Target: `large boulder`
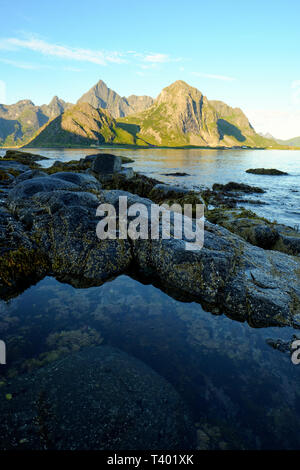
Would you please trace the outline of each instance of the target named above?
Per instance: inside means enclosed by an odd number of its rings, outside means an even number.
[[[0,206],[0,298],[6,299],[16,295],[30,285],[43,278],[50,271],[50,264],[44,248],[40,251],[39,247],[31,237],[23,223],[21,218],[17,221],[6,208]],[[32,219],[32,213],[30,209],[29,215]]]
[[[86,286],[98,285],[113,277],[127,270],[132,260],[130,245],[128,240],[98,240],[96,233],[96,229],[99,219],[95,214],[99,203],[97,196],[91,193],[59,190],[61,191],[40,192],[33,195],[31,199],[26,201],[21,200],[15,210],[20,218],[30,210],[35,214],[31,228],[31,233],[34,239],[38,239],[40,244],[46,252],[51,262],[53,274],[61,280],[66,280],[72,284]]]
[[[47,173],[43,171],[38,169],[33,169],[35,170],[28,170],[22,173],[18,176],[16,178],[14,182],[14,184],[17,184],[26,180],[32,179],[35,178],[39,178],[47,176]]]
[[[68,181],[74,184],[75,184],[84,190],[92,190],[97,191],[101,189],[101,184],[93,175],[86,173],[61,172],[56,172],[53,176],[54,177],[64,181]]]
[[[23,199],[27,199],[40,192],[45,192],[61,190],[72,190],[81,189],[76,185],[68,181],[59,179],[54,177],[46,176],[48,177],[39,177],[23,181],[15,186],[9,193],[8,198],[11,203],[15,202],[16,204]]]
[[[96,156],[95,156],[92,161],[92,166],[91,168],[94,173],[98,175],[108,175],[112,174],[121,170],[122,166],[122,161],[120,157],[114,155],[108,154],[100,154]]]
[[[106,346],[88,348],[59,360],[30,374],[18,378],[0,390],[4,397],[7,393],[12,400],[0,400],[1,422],[0,420],[1,449],[24,449],[37,450],[41,449],[68,450],[180,450],[193,449],[195,445],[195,432],[187,407],[173,387],[160,376],[142,362],[117,349]]]

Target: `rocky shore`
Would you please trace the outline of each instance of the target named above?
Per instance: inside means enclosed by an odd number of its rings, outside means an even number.
[[[300,309],[300,234],[291,228],[269,222],[251,212],[236,208],[236,204],[242,195],[261,188],[237,187],[235,182],[228,187],[217,187],[197,193],[164,184],[133,172],[120,157],[97,155],[68,163],[56,162],[49,168],[42,168],[38,163],[43,157],[17,151],[8,151],[0,163],[0,248],[1,252],[0,269],[0,297],[6,299],[16,295],[48,274],[78,287],[96,286],[120,274],[125,273],[156,285],[169,294],[183,300],[200,302],[204,308],[214,313],[224,313],[231,318],[246,322],[255,327],[292,325],[298,328]],[[99,220],[95,213],[99,203],[107,202],[116,206],[120,195],[126,195],[130,204],[137,202],[143,203],[149,208],[152,202],[160,204],[176,202],[180,204],[205,202],[206,208],[205,235],[204,247],[199,251],[185,251],[185,240],[130,240],[99,240],[96,235],[96,227]]]

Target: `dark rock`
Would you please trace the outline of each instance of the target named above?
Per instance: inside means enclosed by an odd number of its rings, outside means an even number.
[[[247,193],[262,193],[266,192],[261,188],[252,186],[242,183],[232,182],[228,182],[230,183],[224,184],[215,183],[212,188],[215,191],[221,191],[228,192],[235,191]]]
[[[24,172],[27,170],[29,170],[29,166],[28,166],[12,160],[2,160],[0,157],[0,170],[9,171],[11,170],[20,172]]]
[[[70,182],[53,177],[46,176],[48,177],[41,177],[23,181],[15,186],[9,193],[8,197],[9,201],[17,203],[22,199],[26,199],[31,197],[35,194],[41,192],[45,192],[59,190],[66,190],[64,189],[74,190],[79,189],[78,186]]]
[[[293,350],[292,346],[293,342],[300,339],[297,335],[292,335],[292,338],[288,341],[284,341],[280,339],[274,340],[276,339],[270,338],[266,339],[266,343],[274,349],[284,353],[289,353],[290,355],[293,351]]]
[[[106,175],[108,174],[112,174],[121,170],[122,165],[122,161],[120,157],[109,154],[99,154],[99,155],[95,157],[92,163],[92,171],[97,174],[102,174]]]
[[[85,190],[93,190],[97,191],[101,189],[101,185],[99,181],[93,176],[91,174],[85,173],[60,172],[57,172],[52,176],[61,180],[70,182],[76,185]]]
[[[255,243],[254,244],[262,248],[267,249],[271,249],[279,238],[279,234],[275,227],[265,224],[261,224],[253,227],[254,233],[254,239]]]
[[[119,172],[121,174],[119,175],[124,175],[126,179],[130,179],[134,177],[134,172],[132,168],[125,168]]]
[[[47,176],[47,173],[41,170],[37,169],[33,170],[28,170],[23,173],[20,174],[15,180],[15,184],[17,184],[23,181],[28,180],[34,178],[43,177]]]
[[[195,448],[195,431],[187,407],[172,386],[165,380],[142,362],[117,349],[106,346],[85,349],[27,375],[15,379],[1,391],[4,395],[9,392],[12,396],[12,400],[0,400],[1,420],[0,425],[1,449],[24,449],[37,450],[42,449],[65,450],[180,450]]]
[[[0,285],[3,294],[10,282],[15,288],[28,269],[29,276],[46,272],[55,276],[60,280],[82,287],[97,285],[125,272],[145,278],[172,295],[199,302],[208,310],[220,311],[239,321],[248,321],[252,326],[291,325],[299,324],[295,319],[300,313],[300,263],[295,257],[274,251],[268,251],[253,245],[257,243],[267,245],[274,242],[277,226],[269,223],[247,210],[235,215],[230,211],[224,219],[224,211],[220,211],[217,218],[224,224],[228,223],[229,230],[206,221],[204,245],[200,251],[187,251],[185,240],[126,239],[99,240],[96,235],[96,227],[100,219],[96,215],[98,201],[117,204],[118,196],[125,195],[123,191],[99,190],[99,200],[94,194],[83,192],[79,186],[52,176],[28,180],[18,184],[9,193],[8,206],[13,213],[5,216],[5,228],[0,238],[3,247],[17,245],[15,237],[13,243],[7,242],[9,230],[20,234],[21,245],[28,241],[30,256],[26,254],[21,277],[15,265],[6,270],[11,260],[6,257],[0,267]],[[117,173],[117,180],[112,179],[111,186],[116,183],[148,195],[153,192],[154,181],[136,177],[128,181]],[[199,194],[184,191],[168,190],[163,186],[152,193],[160,200],[166,200],[166,194],[177,201],[185,202],[191,198],[198,202],[202,199]],[[138,202],[150,207],[152,200],[139,197],[136,193],[129,195],[129,203]],[[32,259],[32,253],[38,253],[38,258],[47,260],[40,271],[36,259]],[[33,220],[28,219],[27,214],[30,209]],[[21,221],[30,228],[28,233]],[[251,240],[255,240],[250,244],[245,239]],[[140,186],[134,186],[138,180]],[[274,245],[280,243],[280,237]],[[19,217],[19,222],[13,217]]]
[[[0,210],[0,297],[6,299],[16,295],[30,285],[43,278],[49,272],[50,266],[47,256],[44,251],[41,251],[35,242],[30,237],[29,233],[25,231],[22,221],[17,221],[8,210],[2,207]]]
[[[209,221],[221,225],[236,234],[244,238],[247,242],[265,249],[273,250],[277,250],[287,254],[300,256],[300,233],[289,227],[282,225],[272,223],[265,219],[248,210],[242,209],[227,209],[215,209],[205,212]]]
[[[158,191],[162,193],[166,196],[172,195],[173,193],[180,194],[186,194],[190,192],[190,190],[183,188],[179,186],[174,186],[166,184],[160,183],[158,184],[156,184],[153,188],[153,192]]]
[[[96,157],[104,155],[110,155],[114,157],[115,157],[115,155],[109,154],[98,153],[98,154],[89,155],[84,158],[83,160],[84,162],[88,162],[92,163]],[[124,156],[118,156],[118,158],[120,158],[122,162],[122,164],[125,164],[134,163],[134,160],[128,157]]]
[[[7,150],[6,152],[5,159],[14,160],[20,163],[25,164],[30,164],[35,163],[42,160],[48,160],[48,157],[42,156],[43,155],[34,154],[27,152],[15,150]]]
[[[258,175],[288,175],[288,173],[275,169],[268,169],[262,168],[258,168],[256,169],[249,169],[245,171],[248,173],[250,173]]]
[[[190,176],[190,174],[182,172],[176,172],[174,173],[166,173],[162,175],[165,176],[178,176],[176,177]]]
[[[287,253],[298,256],[300,255],[300,232],[296,230],[286,226],[282,225],[277,225],[276,227],[278,232],[280,236],[278,241],[274,248]]]

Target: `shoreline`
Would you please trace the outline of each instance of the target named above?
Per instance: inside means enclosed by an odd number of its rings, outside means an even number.
[[[99,146],[80,146],[82,145],[74,146],[60,146],[62,145],[47,147],[49,146],[42,146],[32,147],[26,144],[20,146],[0,147],[0,149],[6,150],[37,149],[45,149],[49,150],[64,149],[74,150],[81,149],[91,149],[99,150],[103,148],[120,149],[143,150],[147,149],[151,150],[156,149],[177,150],[222,150],[226,151],[231,150],[294,150],[299,151],[300,147],[287,146],[269,147],[257,147],[235,146],[231,147],[221,146],[214,147],[208,146],[194,146],[190,145],[184,146],[144,146],[125,144],[102,144]]]
[[[293,326],[299,329],[300,299],[299,281],[300,271],[300,235],[287,227],[273,223],[249,211],[234,206],[237,199],[225,190],[184,190],[132,171],[123,166],[121,158],[113,155],[114,166],[108,176],[104,170],[105,164],[102,154],[86,157],[74,162],[57,162],[48,168],[41,167],[37,162],[41,156],[11,151],[9,167],[7,158],[3,167],[4,178],[2,187],[3,209],[3,243],[7,247],[0,264],[0,291],[2,298],[9,298],[23,291],[25,287],[48,275],[78,287],[98,286],[121,274],[138,275],[173,297],[200,303],[206,311],[221,312],[233,319],[246,322],[255,327],[278,326]],[[147,207],[152,204],[204,204],[206,208],[205,217],[205,242],[201,251],[187,252],[185,248],[185,238],[179,240],[173,237],[166,239],[115,239],[100,241],[95,237],[96,227],[95,212],[99,204],[106,203],[118,207],[119,195],[129,197],[129,205],[140,203]],[[258,188],[243,185],[244,190],[257,192]],[[76,224],[81,213],[81,225]]]

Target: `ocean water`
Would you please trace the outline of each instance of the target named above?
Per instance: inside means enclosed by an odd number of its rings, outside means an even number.
[[[300,151],[274,150],[237,150],[161,149],[111,149],[107,148],[89,149],[76,150],[68,149],[27,149],[35,153],[43,155],[55,160],[67,161],[79,159],[87,155],[101,152],[106,153],[110,152],[119,155],[128,156],[135,160],[134,164],[130,164],[135,170],[158,179],[161,181],[196,189],[203,187],[212,187],[213,183],[241,182],[263,188],[267,192],[256,195],[246,195],[246,199],[251,199],[255,202],[260,201],[263,205],[243,204],[243,206],[270,220],[293,227],[300,224]],[[288,176],[253,175],[245,172],[250,168],[275,168],[287,172]],[[186,173],[190,176],[179,177],[165,176],[164,173],[174,173],[177,172]],[[51,166],[52,162],[41,161],[43,166]]]
[[[267,343],[268,339],[289,341],[296,332],[290,328],[269,328],[255,329],[221,315],[217,316],[203,310],[200,304],[179,302],[151,285],[147,285],[123,275],[98,287],[78,289],[48,277],[8,302],[0,301],[0,339],[5,341],[7,346],[7,366],[1,366],[0,373],[13,382],[14,378],[43,366],[46,361],[71,353],[73,349],[98,344],[113,346],[141,360],[173,385],[191,411],[199,449],[300,449],[299,421],[300,417],[300,365],[293,365],[289,354],[274,349]],[[111,153],[132,157],[135,161],[134,169],[163,181],[195,188],[210,186],[215,182],[239,181],[263,187],[267,192],[259,196],[265,205],[249,207],[269,218],[293,226],[300,222],[299,211],[300,151],[254,151],[176,150],[115,150]],[[68,161],[99,152],[99,150],[55,150],[35,149],[34,151],[55,160]],[[255,167],[277,168],[288,172],[290,176],[274,177],[258,176],[245,173],[246,169]],[[67,331],[69,335],[63,345],[53,339],[58,332],[65,336]],[[186,172],[191,176],[181,177],[162,176],[175,171]]]

